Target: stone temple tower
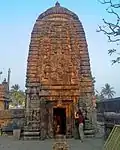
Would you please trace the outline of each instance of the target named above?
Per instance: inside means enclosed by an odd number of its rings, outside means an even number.
[[[52,137],[56,134],[57,130],[55,123],[59,123],[59,130],[60,134],[64,134],[67,136],[72,136],[74,128],[74,114],[75,108],[78,102],[80,107],[86,108],[88,114],[88,118],[91,119],[92,106],[93,86],[92,82],[90,66],[88,50],[87,44],[83,27],[77,15],[71,11],[63,7],[57,2],[54,7],[51,8],[42,13],[37,19],[34,25],[31,35],[31,39],[29,49],[28,61],[27,65],[26,94],[27,95],[26,102],[26,111],[27,129],[28,127],[32,130],[38,130],[41,137],[44,136]]]

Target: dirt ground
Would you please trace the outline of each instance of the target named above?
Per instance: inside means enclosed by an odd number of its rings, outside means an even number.
[[[14,137],[0,136],[0,150],[52,150],[52,146],[54,142],[54,140],[37,141],[28,141],[16,140],[12,138]],[[103,146],[103,140],[100,138],[90,138],[92,139],[87,138],[82,144],[79,140],[69,139],[67,140],[70,148],[70,150],[102,150]]]

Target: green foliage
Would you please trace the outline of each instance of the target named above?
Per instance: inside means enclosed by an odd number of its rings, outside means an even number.
[[[24,91],[20,90],[20,86],[17,84],[16,84],[12,86],[10,92],[10,97],[11,103],[9,104],[13,107],[24,106],[25,104],[25,95]]]
[[[109,98],[113,98],[113,96],[117,93],[113,90],[115,89],[112,87],[107,83],[106,82],[105,87],[102,87],[102,89],[99,93],[95,88],[95,91],[96,101],[100,101],[105,99],[106,98],[111,99]],[[95,77],[91,77],[92,79],[93,84],[95,84],[96,80],[95,81]]]
[[[11,89],[11,90],[18,91],[20,88],[21,87],[17,84],[16,84],[12,86]]]
[[[104,99],[105,98],[103,94],[100,92],[101,93],[97,93],[96,96],[96,101],[100,101]]]
[[[107,99],[113,98],[113,97],[115,94],[114,88],[112,87],[107,83],[106,83],[104,88],[103,86],[101,93],[104,97],[109,98]]]

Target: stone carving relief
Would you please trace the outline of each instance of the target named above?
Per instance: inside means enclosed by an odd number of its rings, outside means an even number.
[[[62,100],[66,101],[69,99],[73,99],[77,104],[79,96],[84,97],[88,93],[92,93],[92,86],[89,79],[90,73],[90,66],[87,45],[83,28],[78,18],[74,17],[74,13],[70,13],[67,9],[68,15],[63,8],[59,7],[60,13],[56,12],[56,8],[50,11],[47,16],[40,16],[36,22],[32,32],[31,39],[29,55],[27,71],[27,81],[31,87],[32,83],[36,86],[27,91],[28,96],[27,97],[27,103],[31,103],[27,106],[30,114],[30,118],[33,122],[40,121],[39,128],[40,128],[42,137],[52,134],[52,130],[53,124],[52,125],[53,115],[52,108],[59,103],[60,96],[58,92],[62,92]],[[73,120],[72,116],[69,115],[66,121],[68,127],[67,130],[67,134],[71,134],[72,130],[71,131],[72,126],[71,123]],[[56,99],[56,105],[54,102],[53,106],[49,106],[48,110],[47,105],[48,107],[47,100],[52,104]],[[68,112],[72,111],[72,106],[66,106],[71,108],[68,108],[66,114],[71,114]],[[38,88],[40,83],[43,85],[41,90]],[[65,105],[65,101],[59,106],[61,107]],[[82,78],[83,75],[84,81]]]

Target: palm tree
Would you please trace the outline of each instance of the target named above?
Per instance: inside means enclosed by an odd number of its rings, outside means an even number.
[[[18,91],[20,88],[21,87],[17,84],[16,84],[12,86],[11,89],[11,90]]]
[[[107,83],[106,82],[105,87],[103,87],[101,92],[103,96],[107,97],[108,99],[112,98],[115,94],[117,92],[115,92],[113,87],[112,87]]]
[[[10,92],[10,94],[11,106],[18,107],[19,106],[23,106],[25,102],[25,92],[21,90],[20,91],[20,86],[17,84],[16,84],[12,86]]]

